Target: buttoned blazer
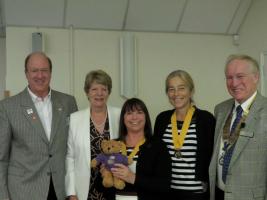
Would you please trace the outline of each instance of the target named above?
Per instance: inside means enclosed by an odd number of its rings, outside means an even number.
[[[225,188],[225,200],[247,200],[258,199],[267,200],[267,146],[267,99],[258,93],[245,121],[245,127],[241,129],[239,137],[236,143],[229,167],[227,177]],[[209,171],[211,194],[211,200],[215,200],[215,188],[218,156],[223,129],[225,122],[231,111],[234,104],[234,99],[230,99],[214,107],[215,111],[216,123],[214,149]]]
[[[50,179],[50,175],[52,175],[54,185],[57,196],[59,200],[63,200],[65,197],[64,183],[65,167],[65,160],[69,123],[68,125],[69,114],[77,110],[77,106],[74,97],[53,90],[51,91],[52,113],[52,118],[51,137],[49,142],[33,102],[26,88],[20,93],[12,97],[5,99],[0,102],[0,199],[25,200],[33,199],[46,200],[49,188]]]
[[[66,161],[66,169],[65,186],[67,195],[77,195],[80,200],[86,200],[88,195],[89,189],[90,174],[91,170],[90,161],[91,157],[90,132],[90,106],[89,108],[73,113],[70,118],[70,125],[68,143],[68,147]],[[118,138],[118,132],[120,113],[120,108],[108,106],[108,114],[110,134],[110,138],[113,139]]]

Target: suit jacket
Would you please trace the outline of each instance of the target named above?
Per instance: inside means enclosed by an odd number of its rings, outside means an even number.
[[[267,200],[267,99],[258,93],[247,117],[245,121],[245,127],[241,129],[239,137],[236,143],[229,167],[225,188],[225,200],[251,200],[256,199]],[[217,120],[215,134],[214,150],[209,170],[211,193],[211,200],[215,200],[215,188],[216,182],[217,162],[221,139],[223,132],[223,128],[226,120],[231,111],[232,107],[234,103],[234,99],[230,99],[220,104],[215,107],[215,116]]]
[[[51,137],[49,142],[33,102],[26,88],[24,91],[12,97],[5,99],[0,102],[0,200],[8,198],[14,200],[46,200],[49,188],[50,180],[50,176],[52,176],[56,194],[59,200],[63,200],[65,197],[64,185],[65,165],[65,159],[67,144],[69,114],[77,110],[77,106],[74,97],[53,90],[51,91],[52,113],[52,118]]]
[[[91,170],[90,161],[91,156],[90,149],[90,125],[89,121],[90,117],[90,108],[76,112],[71,115],[70,120],[70,125],[68,143],[68,147],[66,161],[66,170],[65,185],[67,196],[72,195],[77,195],[80,200],[86,200],[88,195],[89,189],[90,174]],[[114,139],[118,137],[118,129],[119,125],[120,109],[114,107],[108,106],[108,114],[110,133],[110,138]]]

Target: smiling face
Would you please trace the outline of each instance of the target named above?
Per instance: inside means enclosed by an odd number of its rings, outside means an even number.
[[[144,111],[140,108],[134,108],[134,109],[126,111],[124,115],[124,123],[126,127],[129,132],[143,132],[144,130],[145,125],[146,121],[145,115]]]
[[[91,85],[91,86],[88,91],[87,95],[92,107],[98,108],[102,108],[107,106],[106,105],[109,95],[108,87],[102,84],[101,84],[94,82]]]
[[[257,72],[253,72],[253,68],[251,65],[251,63],[245,60],[237,59],[235,59],[230,62],[227,66],[225,71],[226,79],[226,83],[228,91],[233,98],[240,103],[242,103],[252,96],[255,91],[257,90],[257,86],[259,79],[259,75]]]
[[[186,110],[188,109],[191,103],[192,93],[189,88],[185,81],[180,78],[181,77],[176,76],[168,80],[168,88],[167,93],[169,100],[169,102],[176,108],[174,109]]]
[[[51,78],[51,70],[50,65],[47,58],[42,54],[37,53],[32,55],[31,56],[27,63],[25,74],[28,81],[28,84],[30,89],[33,93],[39,97],[44,97],[48,94],[49,90],[49,86]]]

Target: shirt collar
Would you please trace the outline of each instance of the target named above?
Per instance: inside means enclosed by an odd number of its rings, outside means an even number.
[[[51,89],[49,89],[49,91],[48,95],[43,98],[39,97],[31,91],[29,87],[27,87],[27,89],[34,103],[36,103],[42,101],[50,100],[51,98]]]
[[[239,104],[236,100],[235,103],[235,110],[237,106],[240,105],[241,105],[242,109],[243,109],[244,113],[248,114],[250,107],[254,100],[257,94],[257,91],[255,91],[253,95],[246,100],[246,101],[241,104]]]

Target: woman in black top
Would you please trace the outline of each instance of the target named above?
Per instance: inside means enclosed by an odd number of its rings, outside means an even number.
[[[113,175],[127,182],[124,190],[117,191],[116,200],[133,199],[145,200],[158,199],[163,199],[166,195],[166,191],[169,187],[170,175],[169,177],[170,164],[170,160],[167,149],[162,140],[158,139],[151,139],[152,135],[152,131],[150,119],[148,111],[144,103],[139,99],[133,98],[126,101],[123,106],[120,117],[119,135],[119,139],[125,143],[127,151],[127,155],[133,159],[133,163],[127,167],[123,165],[117,164],[117,167],[112,169]]]

